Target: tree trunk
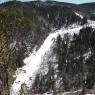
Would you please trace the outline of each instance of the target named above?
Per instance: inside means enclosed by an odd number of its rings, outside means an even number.
[[[8,73],[7,68],[5,74],[6,72],[6,81],[7,91],[7,95],[10,95],[9,88],[9,84]]]

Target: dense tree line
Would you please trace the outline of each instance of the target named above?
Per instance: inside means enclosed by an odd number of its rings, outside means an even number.
[[[10,46],[10,44],[14,39],[18,39],[17,38],[18,33],[15,31],[19,31],[20,33],[18,34],[24,35],[25,38],[26,34],[26,30],[29,30],[30,28],[30,21],[26,18],[22,16],[22,18],[20,15],[16,14],[16,12],[10,10],[4,9],[0,11],[0,95],[9,95],[9,87],[12,82],[12,76],[17,67],[17,59],[18,58],[14,57],[13,52],[14,52],[15,46],[14,47]]]
[[[63,75],[61,75],[63,78],[63,82],[65,89],[65,90],[69,90],[73,87],[75,89],[82,87],[91,88],[89,89],[93,88],[95,79],[95,76],[94,71],[95,73],[94,64],[95,66],[94,57],[94,49],[95,51],[94,45],[95,29],[90,28],[92,27],[86,27],[88,28],[84,28],[80,30],[79,35],[78,34],[74,34],[73,38],[74,39],[70,41],[70,38],[68,43],[68,37],[69,39],[68,34],[65,40],[64,41],[64,37],[62,41],[61,40],[61,36],[58,42],[60,42],[62,43],[60,46],[60,43],[58,45],[58,53],[57,52],[58,56],[59,63],[59,69],[60,73],[58,73]],[[62,49],[62,50],[59,48],[61,47]],[[69,45],[69,49],[68,47]],[[61,50],[60,52],[59,50]],[[67,80],[66,78],[67,76]]]
[[[75,90],[82,88],[85,88],[92,89],[95,84],[94,82],[95,82],[95,63],[94,61],[95,57],[95,29],[94,29],[90,27],[87,27],[80,30],[79,34],[75,34],[74,33],[73,38],[69,33],[65,34],[63,38],[59,35],[54,43],[55,43],[55,45],[53,49],[53,51],[56,56],[57,60],[55,65],[58,64],[57,71],[56,73],[53,64],[55,63],[50,62],[46,63],[48,64],[48,73],[44,75],[38,74],[34,83],[33,88],[32,88],[35,93],[38,93],[53,92],[51,91],[55,92],[54,95],[56,95],[56,93],[62,92],[66,91]],[[60,82],[57,86],[59,86],[59,88],[56,87],[56,82],[58,79]],[[57,77],[56,78],[53,76],[57,75]],[[59,92],[57,92],[58,90]]]

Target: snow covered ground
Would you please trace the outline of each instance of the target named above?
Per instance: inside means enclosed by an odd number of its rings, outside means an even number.
[[[53,33],[49,34],[49,35],[46,39],[42,45],[39,49],[40,50],[36,51],[35,50],[34,48],[34,52],[30,54],[31,55],[24,60],[25,65],[21,68],[18,68],[15,75],[13,76],[16,78],[12,86],[11,87],[11,91],[10,95],[18,95],[19,93],[20,88],[21,90],[21,84],[25,83],[27,86],[28,87],[30,87],[32,85],[33,81],[35,78],[35,76],[39,68],[40,68],[41,62],[43,58],[43,57],[46,53],[47,52],[49,51],[50,53],[50,48],[52,47],[53,43],[53,39],[57,40],[56,39],[58,35],[64,36],[65,33],[70,33],[72,35],[75,33],[79,33],[79,30],[83,27],[79,25],[75,25],[75,28],[73,25],[67,28],[61,28],[61,29],[56,31]],[[95,22],[89,21],[88,20],[88,25],[94,27],[95,27]],[[52,95],[50,94],[43,94],[46,95]],[[62,94],[65,95],[67,94]]]

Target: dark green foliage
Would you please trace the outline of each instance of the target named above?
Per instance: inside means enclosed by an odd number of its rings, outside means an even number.
[[[39,7],[36,8],[39,10],[40,15],[44,17],[49,23],[50,24],[54,27],[59,28],[63,27],[61,26],[64,25],[68,25],[72,23],[79,22],[81,21],[81,18],[78,16],[76,16],[72,9],[73,8],[65,7],[67,6],[63,7],[65,6],[61,7],[59,5],[55,5],[53,6],[50,7],[50,6],[43,7],[42,5],[39,9]]]
[[[95,21],[95,14],[91,14],[90,19]]]
[[[81,25],[83,25],[87,23],[87,17],[85,15],[82,20]]]
[[[12,76],[15,70],[16,70],[17,58],[18,57],[13,57],[14,49],[14,47],[10,47],[10,44],[9,43],[13,40],[15,40],[11,38],[14,37],[14,39],[17,35],[16,30],[17,30],[22,33],[26,31],[20,31],[20,29],[25,28],[29,30],[28,28],[30,28],[30,23],[27,18],[23,18],[23,19],[22,21],[22,17],[18,17],[18,15],[14,12],[10,10],[4,9],[2,10],[0,10],[0,76],[3,84],[2,85],[2,90],[1,95],[9,95],[9,87],[11,82],[12,84]],[[19,23],[24,23],[19,26],[21,27],[18,27]],[[24,54],[24,51],[23,52]]]
[[[69,33],[65,34],[63,38],[59,35],[57,38],[55,46],[53,49],[53,53],[56,54],[58,60],[55,65],[58,64],[58,69],[57,67],[58,72],[56,73],[55,74],[55,69],[52,68],[53,64],[53,62],[49,62],[48,64],[49,64],[48,70],[49,69],[48,73],[45,75],[41,75],[38,79],[37,77],[35,81],[37,81],[33,87],[33,91],[35,86],[35,93],[40,93],[51,92],[51,91],[59,93],[61,90],[61,92],[68,91],[72,89],[72,90],[76,90],[82,88],[87,88],[92,89],[95,81],[95,63],[95,53],[94,42],[95,34],[94,36],[95,30],[90,27],[87,27],[80,30],[79,34],[74,34],[73,37],[72,41],[71,39],[71,35]],[[58,88],[56,88],[55,84],[57,80],[58,78],[60,82],[60,87]],[[53,77],[55,76],[53,75],[57,75],[57,79]],[[41,86],[36,86],[39,84]],[[39,89],[36,88],[38,87]]]
[[[48,67],[49,70],[48,70],[47,74],[43,75],[42,73],[36,75],[35,82],[33,84],[32,89],[34,93],[41,93],[42,94],[46,92],[51,92],[56,90],[55,87],[55,83],[54,72],[54,68],[52,67],[52,63],[51,62],[47,63],[49,64]]]
[[[86,81],[86,82],[85,86],[89,88],[92,88],[94,84],[95,75],[94,73],[95,71],[94,66],[95,68],[94,64],[95,66],[94,62],[95,63],[93,59],[94,57],[94,55],[92,55],[87,59],[85,59],[84,54],[88,52],[91,52],[91,50],[94,54],[93,50],[95,49],[93,47],[95,43],[94,42],[92,47],[92,42],[91,38],[92,39],[94,35],[93,36],[91,35],[95,33],[94,32],[92,28],[90,27],[86,27],[88,28],[81,29],[79,35],[75,34],[74,33],[73,39],[71,42],[69,38],[68,40],[68,35],[66,38],[65,36],[63,37],[67,39],[60,40],[61,38],[59,35],[57,41],[58,45],[57,48],[58,60],[59,60],[58,63],[59,68],[58,68],[60,72],[59,74],[60,74],[63,79],[64,87],[64,88],[66,91],[71,89],[72,88],[76,89],[82,86],[83,86],[84,83],[82,82]],[[85,56],[90,56],[88,55],[87,55]],[[73,82],[74,80],[74,84]]]
[[[74,10],[73,12],[73,7],[69,7],[68,8],[68,4],[66,4],[67,6],[63,6],[65,5],[64,3],[62,4],[57,2],[56,1],[54,5],[53,2],[54,1],[48,2],[34,1],[25,3],[19,2],[18,1],[14,3],[16,3],[15,9],[13,6],[14,2],[8,2],[1,6],[1,8],[3,7],[8,8],[15,11],[19,14],[23,14],[24,16],[29,18],[32,22],[38,26],[39,23],[43,23],[45,28],[47,29],[48,27],[49,25],[49,27],[60,28],[64,25],[66,24],[67,25],[73,23],[82,21],[81,20],[81,18],[79,16],[75,15]],[[73,6],[72,4],[69,6]],[[47,26],[46,24],[47,21]]]

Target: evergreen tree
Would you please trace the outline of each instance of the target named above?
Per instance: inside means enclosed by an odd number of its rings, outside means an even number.
[[[82,20],[81,25],[83,25],[87,23],[87,17],[85,15]]]
[[[9,95],[9,83],[10,83],[9,79],[11,79],[12,75],[12,71],[13,73],[16,68],[16,62],[15,58],[13,58],[11,54],[12,54],[12,50],[9,45],[9,43],[13,36],[16,36],[16,32],[14,31],[17,31],[13,29],[16,28],[14,29],[19,29],[19,30],[23,28],[24,30],[24,28],[28,29],[29,25],[30,22],[26,22],[29,21],[21,17],[20,18],[16,18],[17,14],[15,12],[5,9],[4,9],[0,11],[0,68],[1,66],[0,70],[0,74],[2,74],[2,79],[3,85],[2,89],[3,87],[2,95],[6,95],[5,94]],[[23,25],[22,23],[23,21]]]

